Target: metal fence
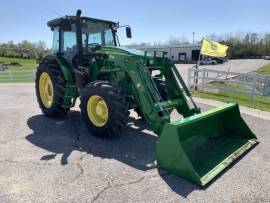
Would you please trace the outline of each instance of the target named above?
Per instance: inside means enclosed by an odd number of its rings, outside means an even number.
[[[36,71],[35,69],[31,70],[27,70],[9,71],[0,71],[0,82],[12,82],[29,81],[34,81],[35,77]]]
[[[270,96],[270,76],[263,75],[255,73],[240,73],[227,71],[223,71],[204,68],[199,68],[193,67],[188,70],[188,86],[190,89],[194,89],[202,91],[209,90],[215,91],[223,90],[243,94],[249,94],[252,101],[256,95]]]

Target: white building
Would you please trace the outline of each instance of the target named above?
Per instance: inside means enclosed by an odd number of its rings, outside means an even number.
[[[186,44],[182,45],[167,45],[147,46],[130,46],[128,47],[133,48],[141,50],[145,50],[160,51],[164,51],[168,53],[167,55],[171,60],[183,63],[192,62],[196,62],[199,58],[201,47],[201,45],[197,44]]]

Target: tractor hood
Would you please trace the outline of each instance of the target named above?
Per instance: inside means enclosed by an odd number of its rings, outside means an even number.
[[[119,55],[127,55],[134,56],[143,57],[145,56],[145,52],[140,50],[130,48],[126,47],[107,46],[103,46],[105,47],[102,47],[100,51],[106,53],[106,54]],[[150,53],[147,53],[147,57],[152,57],[154,56]]]

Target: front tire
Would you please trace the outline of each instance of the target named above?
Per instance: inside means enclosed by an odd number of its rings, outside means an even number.
[[[63,75],[59,66],[55,64],[51,64],[44,62],[42,63],[41,63],[37,70],[36,74],[35,85],[37,100],[42,111],[45,116],[53,118],[61,118],[65,116],[69,110],[68,108],[64,108],[63,106],[65,90],[66,81],[64,80]]]
[[[118,86],[106,81],[95,81],[88,84],[83,91],[81,98],[81,103],[80,105],[82,118],[84,122],[89,129],[94,135],[102,137],[112,137],[120,134],[127,121],[128,115],[129,115],[128,108],[129,107],[125,97],[121,90]]]

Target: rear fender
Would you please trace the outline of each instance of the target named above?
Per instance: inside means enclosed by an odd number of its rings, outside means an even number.
[[[49,55],[45,57],[42,62],[49,61],[56,61],[59,65],[61,69],[64,76],[64,79],[69,82],[67,83],[74,84],[75,84],[74,73],[74,72],[70,66],[66,61],[66,60],[59,56],[53,55]]]
[[[65,92],[64,101],[63,107],[68,108],[73,107],[75,104],[78,93],[75,83],[74,71],[66,61],[66,60],[59,56],[53,55],[49,55],[45,57],[42,62],[56,61],[57,63],[60,67],[63,74],[64,78],[67,82],[66,83],[66,88]]]

